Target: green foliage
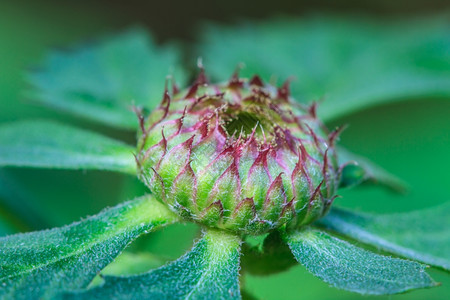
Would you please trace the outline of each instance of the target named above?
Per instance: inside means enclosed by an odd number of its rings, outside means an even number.
[[[344,166],[341,178],[340,187],[353,187],[366,182],[380,184],[396,192],[404,192],[406,189],[406,183],[394,175],[385,170],[368,159],[353,153],[341,147],[338,147],[338,157],[340,165],[346,165]]]
[[[365,213],[358,213],[347,210],[336,208],[332,208],[331,212],[323,219],[318,222],[327,228],[335,231],[357,240],[387,251],[435,266],[450,270],[450,201],[442,205],[424,210],[412,212],[386,215],[376,215]]]
[[[63,299],[240,299],[240,294],[238,278],[240,241],[238,237],[219,231],[207,231],[202,239],[196,243],[192,250],[178,260],[160,268],[141,275],[117,277],[105,276],[103,285],[85,292],[68,294]]]
[[[162,205],[148,195],[106,210],[99,214],[68,226],[44,231],[8,236],[0,239],[0,274],[0,299],[35,299],[40,298],[49,299],[61,291],[83,288],[132,241],[141,234],[171,223],[178,219]]]
[[[319,108],[319,114],[323,120],[330,120],[368,107],[393,101],[439,97],[450,98],[450,77],[448,73],[450,66],[450,43],[448,37],[448,24],[445,17],[441,18],[399,22],[387,21],[382,23],[360,18],[313,17],[295,21],[281,20],[256,24],[241,24],[235,27],[208,26],[203,36],[203,41],[198,48],[209,71],[217,78],[222,79],[231,74],[238,64],[242,62],[246,66],[242,71],[244,76],[259,74],[268,79],[275,76],[285,79],[293,75],[295,79],[292,83],[293,97],[303,102],[324,99]]]
[[[30,96],[34,99],[52,107],[112,126],[130,129],[137,128],[136,117],[131,108],[132,105],[144,105],[148,108],[154,108],[162,98],[166,74],[173,74],[177,81],[183,84],[186,76],[179,68],[181,62],[179,49],[172,46],[158,47],[145,31],[136,29],[111,37],[93,45],[87,45],[70,52],[55,52],[48,57],[41,69],[30,74],[29,81],[36,88]]]
[[[360,293],[377,295],[384,294],[394,294],[417,288],[431,287],[437,284],[424,272],[425,266],[409,261],[379,255],[362,249],[317,230],[310,229],[289,233],[286,239],[296,259],[316,276],[338,288]]]
[[[246,63],[241,75],[249,77],[257,72],[267,80],[274,75],[286,78],[292,75],[298,77],[292,84],[294,97],[304,103],[324,97],[319,113],[326,121],[379,104],[402,100],[424,98],[450,98],[450,42],[447,23],[442,19],[379,23],[355,18],[343,19],[328,17],[242,25],[238,28],[208,27],[199,50],[205,59],[206,70],[219,80],[227,79],[240,62]],[[154,270],[147,271],[163,264],[166,259],[145,253],[136,254],[128,252],[113,262],[127,245],[141,234],[178,221],[177,217],[150,196],[145,196],[63,228],[0,238],[0,298],[29,299],[40,298],[111,299],[148,298],[239,299],[241,294],[238,278],[242,238],[222,231],[207,230],[191,251],[179,259]],[[391,215],[369,215],[333,208],[327,217],[318,223],[319,229],[303,228],[285,235],[286,246],[278,232],[272,232],[255,246],[243,245],[242,273],[264,275],[284,271],[295,263],[293,257],[315,275],[335,287],[364,294],[392,294],[436,285],[419,263],[375,254],[329,235],[322,230],[331,230],[371,246],[448,270],[450,266],[449,205],[422,212]],[[56,52],[49,56],[40,70],[35,71],[27,77],[34,88],[30,96],[48,106],[118,128],[135,129],[139,123],[131,108],[133,104],[143,107],[144,116],[161,100],[166,74],[173,72],[177,81],[183,82],[188,73],[181,70],[180,50],[171,46],[157,46],[143,30],[133,30],[68,52]],[[65,169],[93,169],[135,174],[134,147],[98,134],[47,121],[27,121],[0,125],[0,167],[31,167]],[[341,148],[338,155],[341,164],[352,162],[344,168],[340,187],[352,187],[365,182],[375,182],[397,191],[404,191],[405,185],[401,180],[370,161]],[[20,207],[21,195],[15,193],[12,182],[0,172],[0,233],[12,232],[18,221],[5,218],[10,209],[29,225],[34,216],[27,206]]]
[[[46,121],[24,121],[0,125],[0,166],[38,167],[43,168],[78,169],[90,169],[107,170],[135,174],[135,164],[133,156],[134,148],[123,143],[97,134],[65,125]]]

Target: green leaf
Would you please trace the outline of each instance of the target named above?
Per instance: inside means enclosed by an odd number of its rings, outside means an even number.
[[[364,294],[382,295],[400,293],[408,290],[435,286],[436,284],[425,271],[425,266],[415,262],[379,255],[357,247],[344,241],[338,239],[318,230],[308,229],[291,233],[286,238],[295,258],[316,276],[337,288]]]
[[[94,277],[107,265],[133,240],[141,234],[176,221],[176,217],[161,204],[148,195],[106,210],[97,215],[67,226],[50,230],[14,235],[0,239],[0,299],[42,299],[52,298],[56,293],[66,290],[85,288]]]
[[[31,167],[71,169],[90,169],[105,170],[136,174],[136,166],[133,155],[134,148],[123,143],[95,133],[48,121],[24,121],[0,125],[0,166]]]
[[[450,270],[450,201],[445,204],[425,210],[405,213],[401,213],[385,215],[376,215],[364,213],[359,213],[333,207],[328,215],[318,222],[325,227],[362,242],[399,255],[416,260],[438,267]]]
[[[238,237],[223,232],[211,230],[205,233],[202,239],[196,243],[192,250],[179,259],[165,266],[141,275],[121,277],[104,276],[104,285],[84,292],[68,294],[63,298],[74,299],[189,299],[240,299],[240,294],[238,278],[239,268],[239,255],[240,241]]]
[[[215,77],[223,80],[229,76],[240,62],[246,66],[242,71],[244,76],[259,74],[266,79],[276,76],[285,79],[293,75],[295,79],[291,84],[294,98],[302,102],[323,99],[318,112],[324,120],[329,120],[376,105],[399,100],[438,98],[450,98],[450,40],[447,17],[406,21],[372,20],[367,18],[318,16],[297,20],[275,20],[253,24],[241,24],[236,27],[225,28],[217,26],[207,27],[199,52],[203,56],[206,68]]]
[[[83,46],[70,51],[60,51],[52,53],[46,60],[43,67],[39,70],[29,74],[29,81],[35,88],[30,95],[34,99],[55,108],[72,113],[76,115],[117,127],[132,129],[137,128],[138,121],[131,109],[132,104],[153,108],[159,103],[162,98],[166,76],[172,73],[178,82],[184,83],[185,75],[179,68],[181,62],[180,53],[174,46],[157,46],[151,37],[143,30],[135,29],[102,40],[96,43]]]
[[[340,188],[352,187],[366,182],[380,184],[396,192],[405,192],[407,189],[407,184],[399,178],[372,162],[368,159],[353,153],[341,147],[337,147],[339,164],[345,166],[342,171],[340,183]]]

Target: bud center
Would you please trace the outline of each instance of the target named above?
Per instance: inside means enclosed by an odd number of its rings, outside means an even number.
[[[241,135],[244,137],[249,137],[253,132],[255,139],[262,141],[267,139],[271,140],[271,133],[278,122],[274,117],[272,112],[259,106],[245,106],[237,111],[230,110],[224,113],[221,117],[224,121],[224,128],[229,136],[237,136]]]
[[[256,134],[260,134],[262,130],[262,123],[260,119],[256,115],[246,112],[241,112],[236,115],[231,117],[227,121],[226,119],[225,128],[227,132],[230,136],[241,133],[247,135],[251,134],[256,129]]]

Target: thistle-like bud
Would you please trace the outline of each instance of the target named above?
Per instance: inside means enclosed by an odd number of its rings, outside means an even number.
[[[334,145],[338,131],[328,133],[316,116],[315,105],[304,107],[290,100],[288,81],[278,89],[266,83],[256,76],[249,80],[240,79],[235,73],[229,83],[214,85],[208,84],[202,70],[198,80],[186,91],[181,93],[175,90],[170,94],[166,88],[163,100],[159,107],[146,118],[140,116],[142,133],[139,137],[137,159],[140,178],[150,189],[158,200],[166,204],[175,212],[184,218],[204,225],[246,234],[260,234],[285,225],[289,227],[299,226],[310,223],[324,215],[333,201],[339,175]]]

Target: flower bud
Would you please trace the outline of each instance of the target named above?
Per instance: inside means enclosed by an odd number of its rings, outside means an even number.
[[[162,104],[145,119],[140,117],[142,133],[139,138],[137,160],[140,179],[148,186],[156,198],[182,217],[204,225],[246,234],[261,234],[282,226],[295,227],[310,223],[324,215],[332,203],[339,177],[336,155],[334,147],[337,131],[328,134],[326,129],[316,116],[315,105],[304,107],[290,99],[288,81],[280,89],[264,83],[257,75],[250,80],[239,79],[236,73],[228,83],[215,85],[208,84],[202,71],[196,82],[185,92],[175,92],[170,95],[166,88]]]

